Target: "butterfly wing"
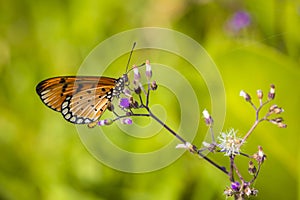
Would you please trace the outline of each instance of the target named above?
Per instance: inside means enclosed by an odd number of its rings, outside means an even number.
[[[116,79],[107,77],[81,76],[65,76],[61,77],[56,77],[44,80],[37,85],[36,90],[41,99],[45,105],[54,110],[62,113],[62,114],[66,120],[72,123],[79,124],[90,124],[98,120],[103,113],[106,109],[110,102],[112,98],[113,89],[115,89]]]

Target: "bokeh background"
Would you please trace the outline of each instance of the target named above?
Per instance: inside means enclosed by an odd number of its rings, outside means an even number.
[[[275,103],[285,109],[283,116],[288,125],[288,129],[280,129],[271,124],[265,123],[259,126],[246,145],[245,151],[254,152],[258,145],[262,145],[268,158],[255,185],[259,192],[257,199],[299,199],[299,113],[300,95],[299,90],[300,34],[300,2],[295,0],[242,0],[186,0],[106,1],[89,0],[85,1],[66,1],[0,0],[0,89],[0,199],[45,199],[49,200],[84,199],[173,199],[224,199],[223,190],[229,183],[226,176],[206,162],[186,153],[170,166],[155,172],[140,174],[123,173],[112,169],[98,162],[84,147],[73,125],[63,120],[60,114],[53,112],[42,104],[35,92],[35,87],[38,82],[51,76],[76,74],[81,62],[98,43],[115,34],[134,28],[153,26],[173,29],[192,37],[205,48],[218,67],[223,79],[227,96],[225,130],[234,127],[242,133],[247,131],[254,119],[253,109],[238,96],[241,89],[248,91],[254,98],[257,89],[263,89],[266,94],[271,83],[276,85],[276,96]],[[207,130],[204,124],[199,124],[199,135]],[[209,96],[198,94],[204,102],[209,104]],[[166,98],[161,93],[154,98],[159,102]],[[142,140],[133,144],[143,146],[148,141]],[[178,115],[176,107],[167,114]],[[220,155],[221,164],[227,165],[226,160]],[[124,72],[123,71],[108,75],[116,77]],[[201,140],[196,138],[194,143],[201,146]],[[191,78],[192,85],[196,85],[198,81]],[[172,118],[167,122],[176,127]]]

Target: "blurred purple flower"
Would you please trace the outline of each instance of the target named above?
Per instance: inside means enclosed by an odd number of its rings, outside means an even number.
[[[130,100],[127,98],[121,98],[120,101],[119,105],[123,108],[129,108],[130,106]]]
[[[125,118],[121,120],[121,123],[124,124],[131,125],[132,123],[132,119],[130,118]]]
[[[228,25],[231,30],[237,32],[246,27],[250,25],[251,21],[251,18],[249,13],[245,11],[237,11],[228,22]]]
[[[240,183],[238,182],[232,182],[231,185],[231,189],[237,191],[240,189]]]

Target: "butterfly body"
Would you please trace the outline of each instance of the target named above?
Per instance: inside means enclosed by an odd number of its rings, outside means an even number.
[[[95,125],[104,112],[109,106],[114,97],[118,97],[122,93],[125,86],[128,82],[127,74],[124,74],[123,76],[117,79],[108,77],[86,76],[63,76],[50,78],[40,82],[36,87],[36,91],[45,105],[54,110],[61,113],[66,120],[75,124],[88,124],[91,128]]]

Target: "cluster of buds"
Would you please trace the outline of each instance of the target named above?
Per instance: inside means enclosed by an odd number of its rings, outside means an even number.
[[[259,114],[264,106],[275,98],[275,87],[272,83],[269,92],[267,96],[267,101],[263,99],[264,95],[262,90],[257,90],[256,94],[259,101],[259,105],[258,107],[252,102],[252,98],[248,93],[243,90],[240,92],[240,96],[244,98],[246,102],[250,103],[254,109],[256,113],[256,119],[252,126],[246,134],[241,138],[237,136],[237,131],[233,129],[228,130],[230,131],[221,132],[216,142],[214,141],[213,126],[213,118],[206,109],[202,112],[204,120],[206,125],[210,127],[212,135],[213,142],[203,142],[204,147],[197,152],[201,152],[205,150],[216,153],[217,152],[222,152],[226,156],[230,157],[230,172],[223,170],[224,172],[228,174],[231,182],[231,186],[225,189],[224,193],[227,197],[234,196],[235,199],[245,199],[251,196],[256,196],[259,191],[251,186],[256,179],[259,173],[261,166],[266,159],[266,155],[265,155],[261,146],[258,147],[258,151],[252,155],[248,155],[240,151],[242,146],[253,131],[260,122],[264,121],[268,121],[274,124],[278,125],[278,127],[285,128],[286,126],[283,122],[283,117],[277,117],[273,119],[269,118],[270,116],[282,113],[284,110],[280,107],[276,105],[272,105],[267,112],[264,117],[260,118]],[[254,177],[248,182],[245,181],[234,162],[236,156],[238,155],[247,156],[250,160],[248,166],[248,173]],[[192,145],[181,144],[176,147],[179,148],[191,149]],[[241,182],[234,181],[234,173],[235,171]],[[219,167],[219,169],[224,169],[223,167]]]
[[[268,100],[265,102],[263,102],[263,91],[261,90],[257,90],[257,98],[258,98],[260,103],[260,107],[258,108],[256,108],[252,102],[251,97],[249,94],[242,90],[240,93],[240,97],[241,96],[254,107],[257,112],[261,110],[261,107],[268,103],[275,98],[275,85],[271,84],[270,89],[268,93]],[[282,122],[284,121],[282,117],[278,117],[271,119],[267,118],[271,115],[274,114],[279,114],[283,112],[285,110],[276,105],[272,105],[269,109],[269,111],[266,115],[265,120],[266,120],[276,125],[281,128],[285,128],[288,126]]]
[[[148,95],[148,93],[142,85],[140,81],[141,79],[141,75],[139,71],[138,66],[134,65],[133,68],[134,75],[134,79],[133,84],[134,82],[134,92],[139,95],[142,91],[146,94],[144,95]],[[146,69],[145,74],[148,84],[148,86],[147,90],[156,90],[157,88],[157,86],[156,81],[150,81],[152,77],[152,68],[149,60],[146,60],[145,65],[146,65]]]
[[[224,192],[224,193],[227,197],[234,196],[236,200],[237,199],[241,200],[251,196],[256,196],[258,192],[259,191],[254,188],[251,188],[249,183],[245,182],[242,184],[236,181],[231,183],[231,187],[227,187]]]
[[[145,63],[139,66],[134,65],[132,69],[133,71],[133,89],[131,89],[129,85],[125,85],[124,89],[123,89],[122,93],[126,97],[119,98],[119,104],[118,104],[120,109],[125,112],[125,114],[120,116],[115,112],[114,107],[111,103],[109,107],[108,108],[109,110],[114,112],[114,113],[117,117],[114,119],[106,119],[98,121],[97,125],[102,126],[109,125],[118,120],[123,124],[128,124],[128,125],[132,124],[132,119],[129,117],[133,115],[132,109],[137,109],[141,108],[143,103],[141,101],[140,103],[133,98],[134,94],[141,95],[142,91],[144,93],[147,99],[148,99],[149,91],[151,90],[155,90],[157,89],[157,85],[155,81],[151,82],[152,74],[152,69],[149,61],[148,59]],[[145,64],[146,68],[145,75],[148,85],[147,89],[144,88],[142,83],[141,82],[142,76],[140,72],[139,71],[139,67],[144,66]],[[139,99],[141,100],[141,96]]]
[[[268,99],[269,101],[274,99],[275,97],[275,85],[273,84],[270,85],[270,90],[268,94]],[[244,98],[246,101],[250,102],[251,100],[251,96],[243,90],[240,91],[240,96]],[[263,92],[260,88],[258,91],[257,89],[257,98],[261,101],[263,98]]]

